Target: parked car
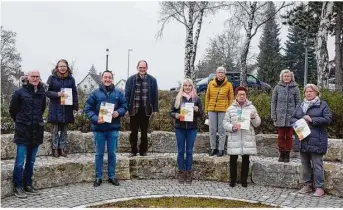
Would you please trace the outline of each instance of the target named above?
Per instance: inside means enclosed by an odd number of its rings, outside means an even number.
[[[247,86],[251,88],[254,88],[261,89],[268,92],[271,91],[271,87],[270,85],[266,83],[261,81],[254,76],[250,74],[247,74]],[[228,79],[231,83],[232,84],[234,89],[238,87],[240,84],[240,72],[227,72],[226,75]],[[200,92],[205,91],[206,93],[208,83],[215,78],[215,74],[213,73],[206,78],[197,83],[197,92]],[[206,83],[205,80],[205,79],[207,79]]]

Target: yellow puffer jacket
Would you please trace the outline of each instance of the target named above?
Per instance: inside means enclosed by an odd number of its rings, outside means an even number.
[[[210,112],[226,112],[227,108],[231,105],[234,99],[234,96],[233,87],[226,77],[223,83],[219,87],[218,85],[215,78],[208,84],[205,101],[205,113]]]

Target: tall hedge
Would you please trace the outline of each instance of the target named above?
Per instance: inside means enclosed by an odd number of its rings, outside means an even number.
[[[339,138],[343,139],[343,94],[338,92],[332,92],[325,90],[321,92],[321,99],[327,101],[333,114],[333,119],[332,124],[328,127],[328,131],[330,138]],[[270,117],[270,111],[271,93],[262,92],[257,90],[249,90],[248,95],[248,99],[251,100],[256,107],[261,118],[262,122],[260,127],[256,129],[256,133],[276,133],[276,130]],[[175,92],[163,91],[159,91],[159,102],[160,112],[156,114],[150,124],[149,132],[156,130],[165,131],[174,131],[173,120],[169,114],[172,102],[176,94]],[[83,104],[80,104],[80,110],[75,115],[76,119],[74,124],[70,124],[68,130],[76,130],[84,132],[90,132],[90,123],[89,121],[82,112]],[[14,124],[8,113],[8,106],[1,106],[1,133],[13,133],[14,129]],[[123,117],[121,123],[121,131],[129,130],[129,117]],[[208,126],[204,125],[205,115],[198,123],[200,132],[208,132]],[[203,105],[204,105],[205,94],[200,94]],[[46,131],[50,131],[51,126],[48,122],[46,126]],[[44,115],[45,120],[47,117],[47,111]]]

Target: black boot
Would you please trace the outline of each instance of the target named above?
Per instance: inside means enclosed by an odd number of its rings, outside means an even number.
[[[284,159],[285,164],[286,163],[290,162],[290,151],[286,151],[285,154]]]
[[[182,184],[185,182],[186,175],[185,171],[179,170],[178,173],[178,181],[181,185]]]
[[[242,187],[247,187],[247,182],[249,171],[249,163],[250,163],[249,159],[249,155],[242,155],[242,161],[241,178],[241,183]]]
[[[280,156],[279,157],[278,162],[284,162],[285,158],[285,152],[283,151],[278,151],[280,152]]]
[[[98,187],[102,184],[102,180],[100,179],[96,179],[93,184],[94,187]]]
[[[211,151],[209,155],[210,156],[214,156],[217,152],[217,150],[215,149],[211,149]]]
[[[222,150],[218,150],[217,156],[220,157],[222,157],[224,155],[224,151]]]
[[[229,163],[230,171],[230,181],[229,183],[230,187],[235,187],[237,178],[237,161],[238,155],[230,155],[230,165]]]
[[[192,170],[188,170],[187,172],[186,170],[186,174],[185,179],[187,184],[192,184]]]

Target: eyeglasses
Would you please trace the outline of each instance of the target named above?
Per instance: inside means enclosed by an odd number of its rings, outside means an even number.
[[[67,68],[67,66],[58,66],[58,68]]]
[[[40,78],[40,76],[32,75],[29,77],[34,78]]]

